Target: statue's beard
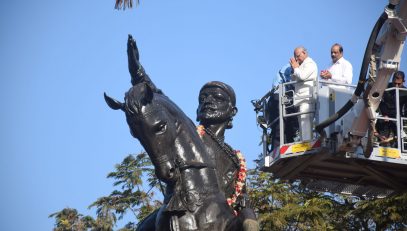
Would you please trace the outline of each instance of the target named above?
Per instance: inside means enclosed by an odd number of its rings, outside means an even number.
[[[227,111],[223,111],[208,109],[204,109],[204,110],[199,112],[198,115],[198,120],[203,124],[209,124],[218,123],[227,122],[230,120],[231,116],[229,112]]]

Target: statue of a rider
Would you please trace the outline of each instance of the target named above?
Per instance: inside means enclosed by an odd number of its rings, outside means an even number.
[[[236,101],[236,96],[232,87],[222,82],[216,81],[206,83],[201,89],[198,98],[199,103],[197,111],[197,120],[200,124],[198,127],[198,131],[206,147],[209,154],[215,163],[217,171],[218,181],[227,199],[229,204],[243,220],[243,230],[259,230],[254,211],[249,206],[245,186],[246,164],[242,154],[238,151],[233,150],[225,141],[225,130],[233,127],[232,121],[237,112]]]
[[[228,85],[222,82],[217,81],[213,81],[205,84],[201,89],[199,93],[199,103],[197,111],[197,120],[200,124],[197,128],[197,130],[217,170],[218,182],[229,204],[235,211],[243,221],[243,230],[248,231],[260,230],[253,209],[249,208],[247,196],[245,193],[245,181],[246,168],[245,161],[241,153],[232,149],[224,140],[225,130],[232,128],[232,121],[237,112],[236,103],[236,96],[233,89]],[[146,73],[139,61],[139,53],[134,39],[129,35],[127,50],[128,55],[129,71],[131,75],[131,81],[132,85],[143,82],[149,85],[155,92],[163,94],[161,90],[157,88]],[[155,230],[154,223],[158,211],[155,211],[140,223],[137,230]]]

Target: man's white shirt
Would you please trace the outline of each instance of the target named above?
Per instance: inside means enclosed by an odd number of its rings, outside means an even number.
[[[353,69],[351,63],[342,57],[334,63],[333,63],[331,67],[327,70],[332,74],[332,78],[328,80],[336,83],[345,84],[352,84],[353,73]]]

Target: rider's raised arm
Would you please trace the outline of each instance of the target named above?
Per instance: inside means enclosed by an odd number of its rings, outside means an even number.
[[[128,62],[128,66],[131,77],[131,82],[133,86],[139,83],[145,83],[149,85],[154,92],[163,94],[162,93],[162,91],[156,87],[149,77],[146,73],[143,67],[139,61],[139,54],[137,46],[135,41],[129,33],[129,35],[127,45]]]

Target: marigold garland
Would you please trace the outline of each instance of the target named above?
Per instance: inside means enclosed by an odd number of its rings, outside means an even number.
[[[234,150],[234,154],[235,154],[239,161],[239,170],[235,175],[235,190],[231,197],[227,198],[227,203],[231,206],[233,207],[238,197],[242,192],[243,188],[245,184],[247,168],[245,159],[242,153],[238,150]],[[202,138],[205,133],[205,129],[203,125],[198,125],[197,128],[197,132],[201,138]]]
[[[234,205],[238,197],[242,192],[243,188],[245,184],[247,168],[246,167],[246,163],[245,159],[243,155],[239,150],[235,150],[234,152],[236,155],[239,161],[240,167],[239,165],[239,170],[240,171],[236,172],[235,179],[236,179],[235,184],[235,191],[230,198],[227,198],[227,201],[230,206]]]

